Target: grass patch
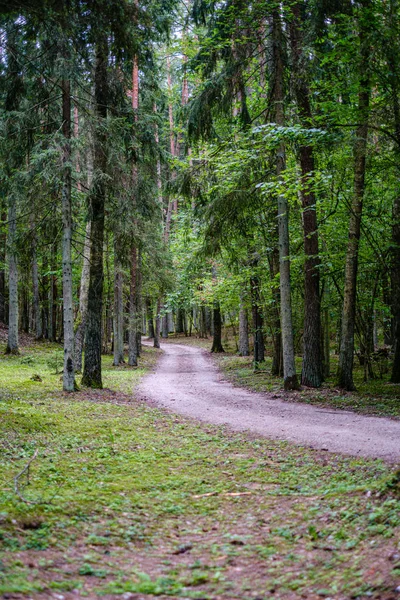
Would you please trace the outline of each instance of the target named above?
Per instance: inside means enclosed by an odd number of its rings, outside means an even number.
[[[135,594],[160,597],[243,599],[276,597],[283,598],[354,597],[391,598],[398,583],[400,564],[400,503],[387,484],[393,481],[393,471],[381,462],[329,455],[274,441],[249,439],[243,434],[233,434],[217,427],[202,425],[147,406],[130,395],[142,374],[155,362],[157,352],[146,348],[141,369],[112,368],[110,357],[104,357],[106,389],[92,392],[87,390],[70,395],[60,392],[60,376],[51,373],[47,358],[59,349],[51,345],[37,345],[24,351],[33,356],[34,364],[21,364],[21,357],[0,358],[0,381],[3,389],[0,402],[0,594],[40,598],[59,592],[93,596]],[[14,479],[37,449],[38,455],[31,465],[29,476],[20,478],[21,493],[30,504],[22,502],[15,494]],[[39,372],[44,381],[33,388],[28,382],[31,371]]]

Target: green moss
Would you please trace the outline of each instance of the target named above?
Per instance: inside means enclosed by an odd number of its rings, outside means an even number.
[[[57,347],[49,346],[29,351],[32,359],[22,366],[20,356],[0,360],[0,379],[8,385],[0,404],[0,593],[49,594],[49,590],[81,590],[82,595],[135,593],[193,598],[250,598],[255,590],[263,595],[267,585],[287,594],[311,595],[322,589],[346,597],[368,588],[376,595],[394,587],[397,564],[389,561],[383,578],[369,576],[372,567],[391,546],[395,554],[400,527],[400,504],[386,483],[394,480],[390,469],[381,462],[329,455],[266,439],[256,440],[212,426],[200,425],[139,403],[131,393],[143,373],[154,364],[157,353],[147,348],[140,369],[112,368],[110,357],[104,357],[104,381],[108,389],[66,394],[61,393],[59,377],[38,368]],[[21,386],[21,368],[43,372],[44,381],[36,391]],[[14,479],[37,449],[39,454],[30,466],[29,483],[25,474],[20,479],[20,492],[31,504],[23,503],[15,494]],[[246,569],[251,569],[255,577],[247,578]]]

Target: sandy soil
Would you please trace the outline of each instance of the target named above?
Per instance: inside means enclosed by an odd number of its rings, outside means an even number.
[[[380,458],[393,463],[400,462],[400,421],[360,415],[347,411],[336,411],[274,399],[274,394],[262,394],[235,387],[224,379],[215,366],[208,352],[200,348],[183,345],[163,343],[163,353],[154,372],[148,375],[141,383],[139,393],[142,398],[172,411],[211,423],[228,426],[237,431],[249,431],[270,438],[289,441],[313,448],[362,457]]]

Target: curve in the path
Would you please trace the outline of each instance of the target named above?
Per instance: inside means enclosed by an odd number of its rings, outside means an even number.
[[[228,426],[237,431],[249,431],[271,438],[290,441],[306,446],[350,455],[383,459],[390,462],[400,462],[400,421],[360,415],[347,411],[326,410],[320,407],[288,402],[273,398],[268,394],[256,393],[239,388],[224,380],[207,352],[196,347],[168,343],[163,345],[163,353],[154,372],[145,377],[140,386],[140,396],[172,411],[211,423]]]

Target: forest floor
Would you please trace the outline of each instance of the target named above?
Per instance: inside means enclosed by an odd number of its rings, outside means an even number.
[[[104,357],[105,390],[84,390],[70,395],[60,392],[60,347],[54,344],[27,344],[19,357],[0,357],[0,596],[4,598],[64,599],[95,598],[134,600],[159,598],[225,600],[286,599],[335,599],[366,598],[394,600],[400,597],[400,491],[393,467],[381,461],[342,456],[248,435],[201,423],[144,404],[135,392],[140,378],[156,364],[157,352],[146,347],[140,369],[112,368],[110,356]]]
[[[214,358],[227,379],[234,384],[258,392],[268,393],[272,392],[277,399],[343,410],[349,410],[357,413],[394,418],[400,418],[400,384],[389,384],[390,375],[389,362],[383,358],[380,362],[374,363],[375,379],[364,380],[364,369],[359,363],[357,357],[354,364],[354,381],[357,388],[355,392],[347,392],[335,386],[335,375],[338,364],[338,356],[331,353],[331,374],[319,389],[308,388],[303,386],[299,392],[285,392],[282,388],[282,378],[271,375],[272,358],[267,353],[265,363],[261,363],[255,372],[252,357],[241,357],[236,354],[234,341],[230,338],[223,343],[226,352],[222,354],[213,354]],[[176,343],[199,347],[210,350],[212,343],[212,339],[201,339],[194,337],[170,336],[167,343]],[[297,356],[296,361],[297,373],[301,374],[301,357]]]

